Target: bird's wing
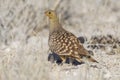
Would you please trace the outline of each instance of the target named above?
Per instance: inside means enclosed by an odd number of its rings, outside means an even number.
[[[78,54],[76,55],[80,54],[78,55],[83,54],[87,54],[86,50],[85,49],[81,43],[75,35],[70,32],[64,30],[60,32],[57,32],[58,36],[57,35],[57,40],[56,40],[51,43],[54,43],[54,46],[50,46],[53,48],[54,52],[60,55],[73,55]]]
[[[79,40],[74,34],[70,33],[69,34],[70,38],[68,39],[70,40],[72,45],[73,45],[73,50],[77,52],[78,52],[79,56],[81,53],[81,55],[85,55],[88,54],[87,50],[86,50]]]
[[[71,33],[67,31],[64,30],[59,33],[58,32],[56,33],[60,35],[57,36],[58,40],[57,38],[58,42],[56,43],[55,52],[58,53],[60,55],[70,55],[75,53],[76,52],[77,54],[78,50],[78,45],[76,44],[80,43],[77,41],[80,41],[76,38],[78,37],[76,37]],[[82,46],[82,45],[81,44],[81,46]],[[58,48],[58,49],[57,50],[57,48]]]

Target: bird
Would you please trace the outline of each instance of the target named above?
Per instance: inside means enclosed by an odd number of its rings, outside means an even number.
[[[50,10],[46,10],[45,13],[45,17],[46,15],[49,19],[49,37],[48,41],[49,49],[50,51],[58,54],[62,60],[63,64],[65,62],[66,58],[69,58],[74,59],[80,62],[84,62],[84,60],[86,60],[90,62],[94,62],[98,63],[99,62],[95,60],[84,47],[78,38],[72,33],[63,28],[61,22],[60,24],[59,17],[57,15],[56,11],[54,10],[48,9]]]

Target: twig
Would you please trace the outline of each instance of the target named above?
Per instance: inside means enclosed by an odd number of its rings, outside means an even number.
[[[55,3],[55,5],[53,7],[54,10],[57,10],[60,5],[60,2],[61,4],[62,0],[57,0]]]

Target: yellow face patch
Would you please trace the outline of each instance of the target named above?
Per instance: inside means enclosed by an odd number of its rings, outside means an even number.
[[[45,15],[49,17],[50,19],[54,19],[56,16],[56,15],[55,11],[51,10],[49,10],[45,12]]]

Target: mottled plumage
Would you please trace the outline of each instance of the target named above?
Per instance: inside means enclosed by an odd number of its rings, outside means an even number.
[[[61,57],[63,61],[68,57],[75,59],[81,62],[84,57],[90,61],[94,62],[98,62],[96,60],[92,58],[88,52],[83,46],[75,35],[70,32],[66,31],[59,22],[59,20],[55,11],[51,10],[49,10],[45,12],[46,16],[50,17],[49,18],[50,23],[49,32],[50,30],[49,37],[49,42],[48,40],[50,50],[55,53],[56,53]]]

